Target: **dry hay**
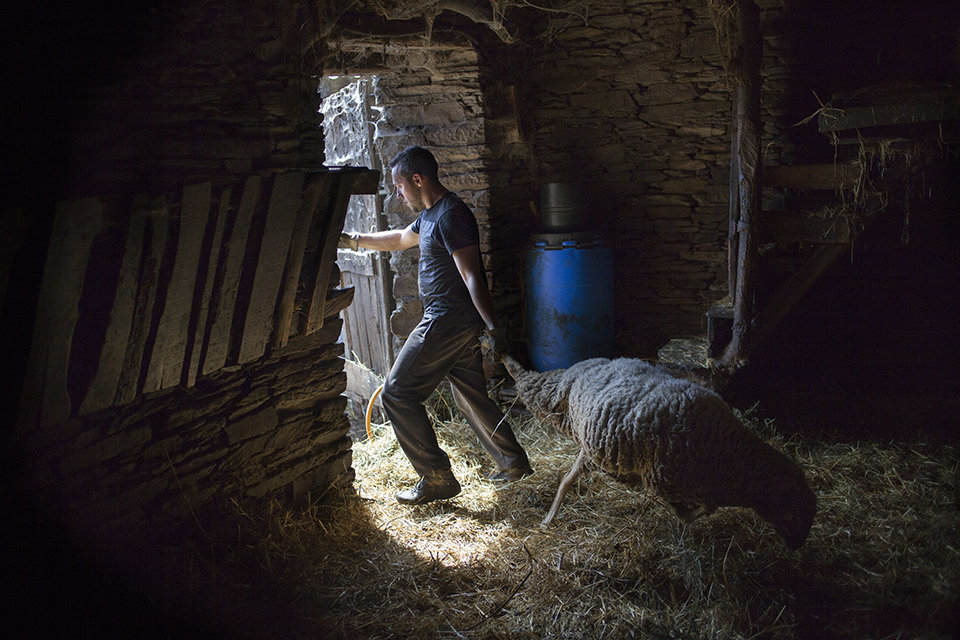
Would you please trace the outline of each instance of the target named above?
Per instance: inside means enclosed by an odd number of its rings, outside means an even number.
[[[357,494],[297,512],[274,505],[267,515],[243,514],[239,563],[255,561],[281,592],[289,593],[293,618],[271,628],[277,637],[399,638],[950,638],[955,631],[958,578],[958,454],[954,446],[783,439],[772,425],[747,415],[748,422],[803,464],[819,497],[819,513],[805,547],[789,553],[771,529],[751,511],[727,508],[687,526],[650,495],[623,487],[596,472],[582,477],[566,499],[553,527],[538,525],[576,452],[572,442],[515,413],[513,423],[536,468],[535,475],[497,490],[482,479],[491,466],[466,424],[449,410],[442,394],[433,414],[444,421],[438,432],[464,490],[453,500],[416,507],[397,505],[394,492],[417,480],[387,425],[374,425],[374,437],[354,445]]]

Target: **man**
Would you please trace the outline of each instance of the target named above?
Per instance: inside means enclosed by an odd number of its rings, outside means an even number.
[[[419,504],[454,497],[461,487],[451,471],[448,455],[441,449],[423,404],[445,376],[451,383],[455,401],[498,468],[487,479],[496,482],[514,481],[532,473],[528,458],[497,405],[487,395],[479,340],[484,328],[492,332],[495,328],[495,315],[480,257],[479,233],[475,217],[462,200],[439,183],[437,161],[428,150],[413,145],[400,152],[390,163],[392,182],[398,197],[420,215],[403,230],[342,234],[340,246],[355,249],[360,247],[384,251],[401,250],[420,245],[419,291],[424,307],[424,317],[409,335],[386,380],[380,397],[387,416],[391,421],[400,446],[421,478],[414,487],[397,493],[400,504]]]

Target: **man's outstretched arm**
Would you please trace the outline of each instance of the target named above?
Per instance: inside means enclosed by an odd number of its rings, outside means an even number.
[[[404,250],[417,245],[419,240],[418,234],[413,231],[411,225],[403,229],[391,230],[369,233],[342,233],[338,244],[338,248],[347,248],[355,250],[362,248],[384,251]]]

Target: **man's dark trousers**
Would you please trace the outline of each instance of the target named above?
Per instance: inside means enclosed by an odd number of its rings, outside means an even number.
[[[438,445],[436,434],[423,404],[445,377],[450,380],[456,404],[500,470],[529,466],[527,457],[498,406],[488,397],[479,342],[482,325],[474,323],[464,324],[448,317],[427,314],[409,335],[397,358],[381,393],[381,400],[387,416],[391,421],[400,446],[420,476],[451,467],[448,456]]]

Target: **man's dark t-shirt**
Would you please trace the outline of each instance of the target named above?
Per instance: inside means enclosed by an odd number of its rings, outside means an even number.
[[[419,292],[426,314],[457,317],[466,324],[483,321],[474,305],[467,288],[456,266],[452,253],[467,246],[479,244],[479,232],[475,217],[467,206],[453,192],[448,192],[431,207],[423,210],[412,226],[412,230],[419,234],[420,259],[419,264]]]

